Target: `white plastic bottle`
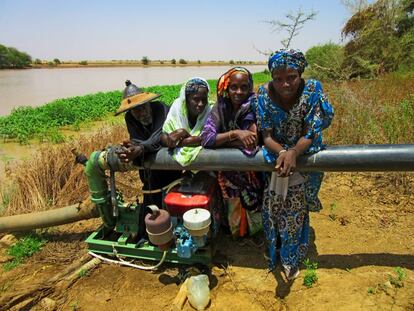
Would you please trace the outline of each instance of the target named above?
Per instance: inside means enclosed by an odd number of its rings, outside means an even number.
[[[193,307],[199,311],[204,310],[208,304],[210,300],[210,296],[209,281],[208,276],[204,274],[199,275],[190,277],[187,284],[187,289],[188,291],[187,296],[190,303]]]

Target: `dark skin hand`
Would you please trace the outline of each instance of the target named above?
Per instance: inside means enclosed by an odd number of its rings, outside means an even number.
[[[178,129],[174,131],[169,134],[163,133],[161,136],[161,143],[165,146],[169,148],[174,148],[178,147],[183,140],[187,138],[191,137],[187,130],[182,128],[183,129]]]
[[[124,141],[122,144],[122,151],[118,151],[117,153],[121,161],[122,162],[127,163],[134,160],[136,158],[141,155],[144,149],[142,145],[135,145],[133,144],[129,141]]]

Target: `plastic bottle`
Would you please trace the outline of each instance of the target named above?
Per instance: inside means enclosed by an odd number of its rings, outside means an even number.
[[[208,304],[210,300],[210,296],[209,281],[208,276],[204,274],[199,275],[190,277],[187,284],[187,288],[188,292],[187,295],[189,301],[192,306],[199,311],[203,311]]]

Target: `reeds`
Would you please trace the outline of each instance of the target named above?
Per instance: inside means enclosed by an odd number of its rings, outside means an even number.
[[[69,142],[57,145],[49,145],[42,147],[31,159],[12,164],[6,168],[8,172],[7,183],[2,183],[0,187],[0,202],[3,206],[2,215],[10,215],[34,212],[73,204],[86,199],[89,195],[86,178],[83,172],[83,166],[75,163],[74,155],[70,152],[74,146],[81,152],[88,156],[92,151],[100,149],[111,143],[120,143],[129,137],[124,125],[115,125],[107,128],[103,128],[93,135],[80,137],[76,142]],[[140,188],[138,172],[129,172],[122,174],[118,174],[117,186],[122,190],[126,197],[133,197],[137,195]]]

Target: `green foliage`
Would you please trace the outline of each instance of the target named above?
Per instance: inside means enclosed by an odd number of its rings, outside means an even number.
[[[57,58],[56,58],[52,61],[57,65],[61,64],[61,61]]]
[[[336,212],[337,206],[335,202],[334,202],[330,204],[330,209],[329,218],[334,221],[337,217]]]
[[[0,135],[6,139],[14,139],[23,144],[28,143],[29,140],[37,137],[43,140],[62,141],[62,136],[57,135],[57,129],[60,127],[86,121],[98,120],[105,116],[108,112],[115,112],[119,105],[122,96],[120,91],[112,91],[114,92],[100,93],[79,97],[75,97],[63,99],[59,99],[45,105],[38,107],[19,107],[13,110],[11,114],[4,117],[0,117]]]
[[[34,64],[38,65],[42,64],[42,61],[40,59],[36,58],[34,62]]]
[[[12,47],[7,47],[0,44],[0,69],[7,69],[5,68],[15,69],[26,68],[31,66],[32,60],[31,56],[24,52],[22,52]]]
[[[316,273],[317,267],[317,262],[310,262],[309,258],[307,258],[304,262],[306,269],[304,277],[303,284],[304,285],[309,288],[310,288],[317,282],[318,278]]]
[[[171,64],[176,64],[176,60],[174,59],[172,59],[171,62]]]
[[[414,58],[414,21],[412,0],[378,0],[365,8],[355,13],[347,22],[342,31],[343,36],[350,39],[345,46],[345,58],[344,67],[349,73],[349,77],[362,77],[371,78],[386,72],[392,72],[405,67],[412,65]]]
[[[141,62],[143,65],[148,65],[150,61],[148,57],[147,56],[143,56],[145,57],[142,57]]]
[[[183,59],[179,59],[179,64],[187,64],[187,61]]]
[[[337,44],[330,42],[325,44],[312,47],[306,53],[306,58],[308,62],[309,66],[306,71],[306,75],[312,78],[320,80],[334,80],[341,79],[345,78],[342,71],[342,66],[344,59],[344,54],[343,47]]]
[[[9,116],[0,117],[0,136],[4,139],[12,139],[17,141],[22,144],[28,144],[31,139],[37,138],[42,141],[48,141],[56,143],[65,141],[65,137],[58,131],[59,127],[70,125],[75,129],[79,129],[82,122],[95,121],[103,118],[109,113],[115,112],[119,106],[122,96],[121,91],[111,91],[113,92],[99,93],[63,99],[59,99],[39,107],[19,107],[13,110]],[[145,91],[161,94],[160,100],[165,102],[169,106],[173,103],[174,99],[178,97],[181,85],[150,86],[142,89]],[[269,80],[270,76],[264,73],[253,74],[255,83],[261,84]],[[216,80],[209,80],[211,98],[214,99],[216,92]]]
[[[22,263],[26,258],[30,257],[41,249],[46,242],[46,241],[37,235],[33,234],[24,237],[20,239],[17,243],[13,245],[7,250],[7,254],[13,257],[13,259],[3,265],[3,269],[7,271],[12,269],[16,267]]]
[[[81,278],[89,275],[89,271],[84,269],[81,269],[78,274],[78,277]]]
[[[396,267],[394,271],[395,271],[395,275],[391,275],[389,276],[389,280],[392,285],[397,288],[400,288],[404,286],[403,282],[406,277],[406,272],[400,267]]]
[[[88,62],[85,60],[81,61],[78,63],[81,65],[88,65]]]

